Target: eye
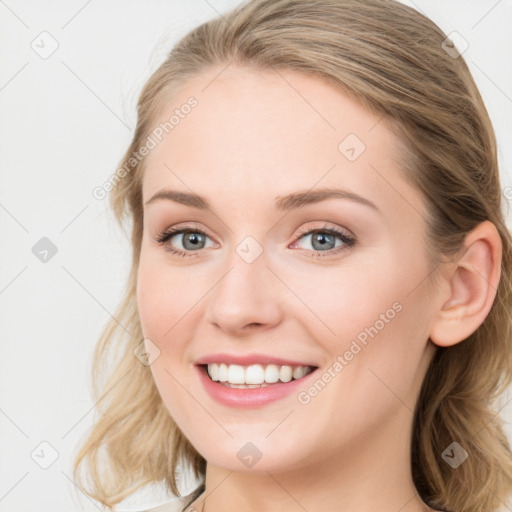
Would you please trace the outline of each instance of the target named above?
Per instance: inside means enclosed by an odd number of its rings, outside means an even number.
[[[313,254],[311,255],[317,257],[330,256],[336,254],[353,246],[356,242],[355,238],[349,234],[332,227],[324,226],[325,227],[313,229],[301,229],[299,238],[292,246],[293,249],[300,241],[310,238],[313,249],[303,249]],[[199,251],[216,244],[206,245],[207,241],[212,239],[201,230],[193,227],[184,227],[182,228],[170,228],[159,234],[156,239],[159,244],[165,246],[165,250],[181,257],[188,257],[198,255]],[[180,248],[175,246],[177,240],[182,247]],[[336,243],[338,239],[341,243]]]
[[[298,241],[294,243],[294,247],[300,240],[309,239],[312,247],[312,256],[319,257],[336,254],[354,245],[356,241],[354,237],[342,231],[332,227],[324,226],[323,228],[311,229],[307,230],[307,229],[301,231]],[[337,239],[341,242],[337,244]],[[305,249],[310,252],[311,250]]]
[[[206,248],[206,239],[209,239],[208,235],[199,229],[188,227],[190,228],[170,228],[158,235],[156,240],[159,244],[164,245],[166,250],[174,254],[184,257],[193,256],[193,252]],[[183,250],[177,248],[171,243],[173,239],[180,240]]]

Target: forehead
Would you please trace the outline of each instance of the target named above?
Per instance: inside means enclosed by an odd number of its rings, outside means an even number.
[[[171,187],[184,191],[188,188],[202,195],[215,197],[217,192],[247,201],[267,196],[272,202],[276,196],[286,194],[296,189],[309,189],[318,186],[342,186],[365,194],[373,202],[395,204],[402,194],[415,194],[401,178],[399,158],[395,137],[381,116],[368,111],[319,77],[286,70],[258,70],[231,66],[211,69],[188,80],[155,120],[154,127],[163,126],[174,115],[180,119],[147,156],[143,190],[144,202],[161,187]],[[196,100],[196,107],[179,110],[191,96]]]

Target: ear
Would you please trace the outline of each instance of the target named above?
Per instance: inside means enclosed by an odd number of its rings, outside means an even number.
[[[435,315],[431,327],[430,338],[436,345],[446,347],[461,342],[475,332],[484,321],[490,310],[495,298],[501,273],[502,245],[501,239],[495,225],[489,221],[484,221],[476,226],[471,232],[466,235],[461,253],[457,260],[449,263],[449,271],[442,277],[447,283],[439,289],[448,290],[441,298],[441,304]]]

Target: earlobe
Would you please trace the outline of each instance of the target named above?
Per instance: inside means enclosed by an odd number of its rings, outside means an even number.
[[[440,297],[440,304],[431,327],[430,338],[437,346],[451,346],[464,340],[477,330],[487,317],[495,298],[501,273],[502,245],[501,239],[495,226],[489,221],[484,221],[478,225],[466,236],[463,249],[458,259],[450,264],[451,271],[443,277],[448,281],[445,289],[449,290],[449,296]]]

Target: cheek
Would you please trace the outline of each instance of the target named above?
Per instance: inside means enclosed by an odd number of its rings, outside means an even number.
[[[385,313],[400,298],[401,292],[396,282],[403,279],[403,275],[397,277],[390,257],[384,250],[373,251],[371,257],[346,258],[336,266],[309,265],[309,269],[291,266],[280,269],[280,274],[297,298],[290,301],[306,309],[302,315],[303,321],[310,329],[317,329],[310,332],[311,338],[331,340],[336,350],[342,349],[346,341],[350,340],[369,325],[378,320],[381,313]]]
[[[187,320],[183,318],[189,307],[183,293],[188,289],[180,279],[179,271],[170,268],[165,271],[165,262],[158,261],[154,254],[142,250],[137,279],[137,291],[136,295],[140,320],[144,338],[148,338],[159,348],[159,355],[152,363],[150,367],[154,381],[165,404],[172,417],[181,423],[187,420],[181,416],[190,407],[190,397],[176,381],[185,382],[182,374],[183,368],[183,362],[182,358],[185,350],[185,339],[180,339],[182,323]]]
[[[179,280],[176,270],[163,271],[164,265],[156,261],[142,251],[139,266],[137,280],[137,301],[142,329],[144,336],[151,339],[158,343],[179,320],[180,316],[180,307],[183,303],[187,289]]]
[[[333,359],[342,356],[343,369],[337,382],[338,392],[336,399],[342,397],[353,413],[363,422],[365,417],[373,416],[376,422],[379,416],[388,414],[397,408],[401,408],[406,404],[412,410],[414,406],[418,389],[418,380],[423,374],[426,347],[428,342],[428,320],[429,312],[425,295],[420,288],[411,293],[411,281],[400,272],[393,275],[386,275],[386,281],[374,281],[376,289],[364,290],[369,293],[365,302],[363,294],[353,298],[355,302],[358,298],[363,301],[359,307],[353,304],[347,314],[341,315],[338,324],[340,343],[331,345],[330,349]],[[342,421],[342,414],[337,418]]]
[[[417,286],[426,277],[425,263],[418,253],[415,258],[404,260],[415,264],[404,264],[402,251],[372,251],[371,258],[346,259],[344,264],[337,267],[323,268],[319,266],[308,274],[308,279],[303,278],[304,273],[289,269],[283,279],[307,306],[302,316],[302,326],[308,330],[309,337],[323,347],[328,356],[325,362],[329,368],[341,355],[344,377],[337,381],[352,384],[345,389],[353,389],[354,385],[366,386],[369,395],[384,387],[370,369],[396,389],[401,388],[406,392],[413,379],[423,353],[428,335],[428,299],[423,286]],[[385,388],[379,391],[387,392]]]

